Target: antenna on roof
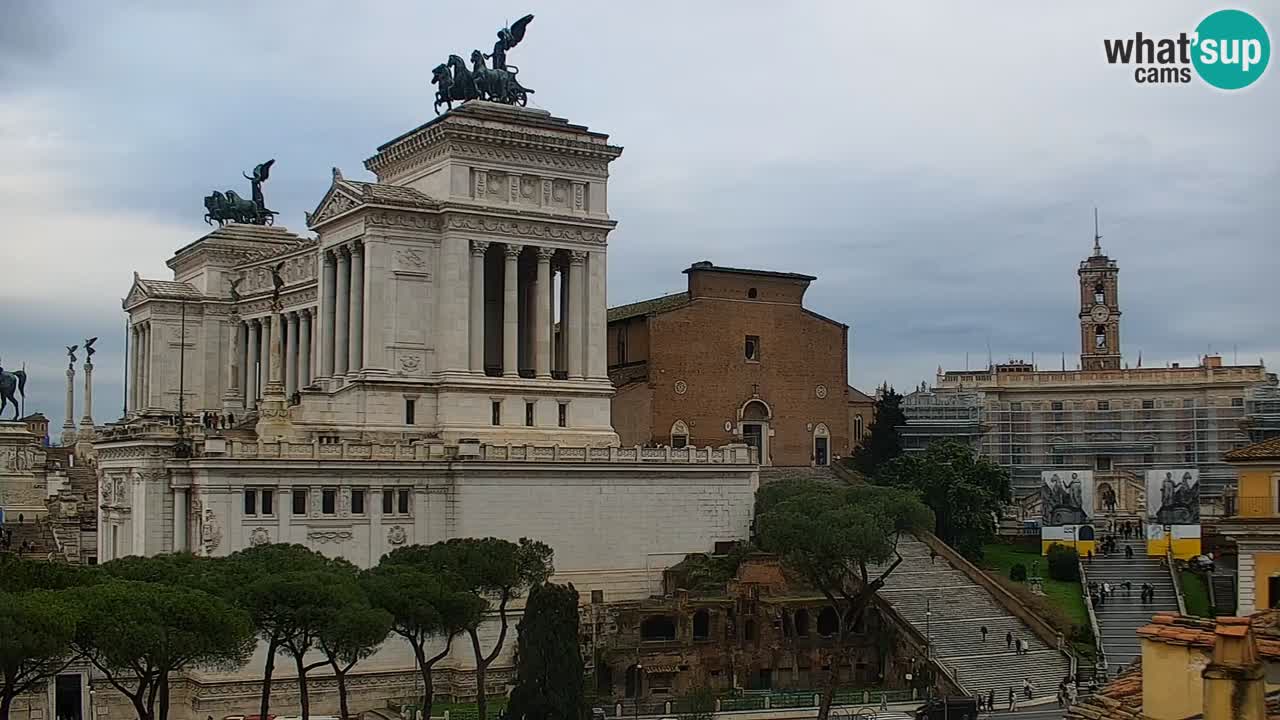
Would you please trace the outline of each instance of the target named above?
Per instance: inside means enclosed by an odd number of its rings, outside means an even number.
[[[1101,237],[1099,230],[1098,210],[1096,205],[1094,209],[1095,219],[1094,253],[1095,256],[1101,256],[1102,254],[1100,243]]]

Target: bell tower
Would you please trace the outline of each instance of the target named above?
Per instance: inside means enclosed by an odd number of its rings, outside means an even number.
[[[1083,370],[1118,370],[1121,362],[1119,331],[1120,310],[1118,303],[1118,265],[1103,253],[1100,244],[1101,236],[1098,231],[1097,211],[1095,207],[1095,232],[1093,254],[1080,264],[1078,272],[1080,286],[1081,366]]]

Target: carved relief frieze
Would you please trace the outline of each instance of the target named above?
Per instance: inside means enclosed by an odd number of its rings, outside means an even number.
[[[605,244],[607,231],[541,222],[485,218],[472,215],[454,215],[447,216],[447,229],[477,231],[497,235],[559,240],[584,243]]]
[[[413,248],[401,247],[396,250],[395,255],[397,268],[400,269],[414,271],[420,271],[426,268],[426,259],[421,251]]]
[[[407,542],[407,533],[403,527],[399,525],[395,525],[388,530],[387,541],[389,545],[402,545]]]
[[[356,206],[356,200],[341,192],[333,192],[328,201],[313,215],[309,217],[309,225],[314,225],[318,222],[337,216],[350,210]]]
[[[265,527],[256,527],[250,534],[249,541],[251,546],[258,546],[268,544],[271,542],[270,533]]]
[[[320,544],[347,542],[353,538],[353,533],[349,530],[324,530],[314,529],[308,531],[306,535],[307,539]]]
[[[205,509],[203,519],[200,528],[200,538],[206,554],[211,553],[219,547],[222,537],[222,527],[212,509]]]
[[[379,210],[371,212],[365,218],[370,225],[409,228],[421,230],[441,230],[442,222],[438,216],[415,213]]]

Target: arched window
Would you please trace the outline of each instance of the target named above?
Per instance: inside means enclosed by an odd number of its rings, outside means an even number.
[[[689,430],[687,424],[682,420],[676,420],[671,427],[671,440],[670,444],[672,448],[683,448],[688,445],[689,437]]]
[[[642,671],[634,664],[630,664],[627,668],[625,675],[625,698],[636,698],[639,684],[639,673]]]
[[[817,631],[820,636],[825,637],[833,637],[839,632],[839,620],[836,610],[830,607],[825,607],[819,614],[817,621]]]
[[[795,613],[793,621],[795,628],[795,632],[798,637],[807,637],[809,633],[810,618],[808,610],[804,609],[800,609]]]
[[[1094,302],[1097,304],[1103,304],[1105,301],[1105,289],[1103,283],[1099,282],[1094,287]]]
[[[749,288],[747,295],[749,299],[755,299],[759,296],[756,288]]]
[[[743,628],[743,640],[748,643],[755,642],[756,628],[754,619],[749,618],[744,621]]]
[[[640,625],[640,635],[642,641],[672,641],[676,639],[676,625],[671,617],[659,615],[645,618]]]
[[[1097,325],[1095,328],[1095,349],[1106,349],[1106,328],[1102,325]]]
[[[710,629],[710,620],[709,611],[705,609],[699,609],[694,613],[692,621],[692,628],[693,640],[698,641],[709,639]]]
[[[742,420],[770,420],[770,411],[767,405],[763,402],[759,400],[751,400],[742,407]]]
[[[853,443],[855,447],[860,445],[864,438],[864,421],[863,416],[859,414],[854,416],[854,430],[853,435],[854,441]]]

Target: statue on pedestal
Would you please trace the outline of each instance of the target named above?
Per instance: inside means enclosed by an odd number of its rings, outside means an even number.
[[[0,419],[2,419],[4,409],[11,403],[13,407],[14,421],[19,420],[20,403],[15,395],[21,395],[25,397],[26,372],[22,370],[7,372],[0,365]]]
[[[273,159],[255,166],[252,176],[242,173],[251,183],[252,200],[241,198],[234,190],[224,192],[216,191],[204,198],[204,205],[207,211],[204,218],[207,224],[212,224],[216,221],[220,227],[227,222],[235,222],[244,224],[273,225],[276,212],[266,208],[261,185],[268,180],[271,167],[275,163]]]
[[[452,110],[452,102],[479,99],[506,104],[525,106],[533,90],[524,87],[517,81],[518,67],[507,63],[505,54],[523,39],[527,27],[534,17],[530,14],[499,30],[492,54],[485,54],[476,48],[471,55],[472,66],[469,70],[460,56],[450,55],[447,62],[436,66],[433,71],[432,83],[438,86],[434,108],[438,115],[441,104]],[[486,60],[492,60],[492,69],[486,65]]]

